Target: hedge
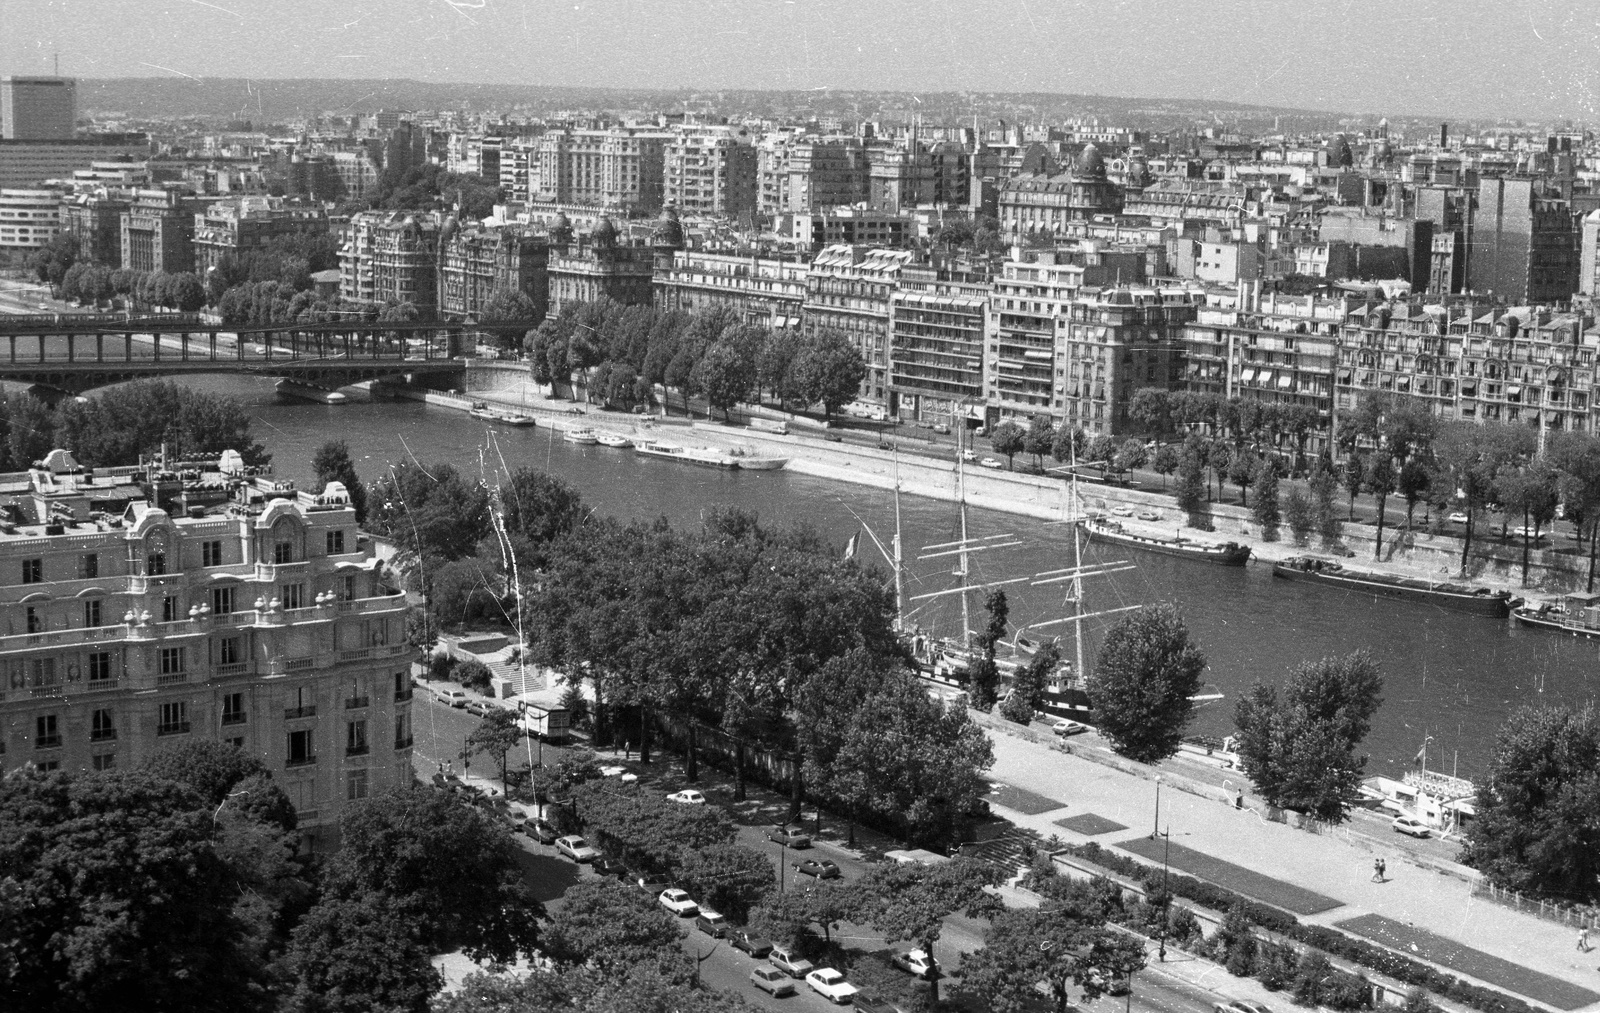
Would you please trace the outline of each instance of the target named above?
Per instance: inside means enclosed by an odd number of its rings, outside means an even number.
[[[1166,888],[1173,894],[1220,912],[1237,911],[1256,926],[1352,962],[1407,985],[1421,987],[1438,996],[1461,1003],[1486,1013],[1538,1013],[1535,1006],[1496,990],[1472,984],[1387,949],[1322,926],[1305,926],[1290,914],[1259,903],[1211,883],[1180,875],[1169,875]],[[1142,884],[1147,893],[1153,891],[1157,870],[1091,842],[1083,845],[1068,845],[1061,850]]]

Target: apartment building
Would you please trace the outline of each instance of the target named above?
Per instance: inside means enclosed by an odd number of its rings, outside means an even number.
[[[764,215],[815,212],[829,207],[846,206],[867,201],[870,193],[866,152],[857,138],[835,137],[821,138],[783,135],[763,142],[758,151],[759,196],[757,209]]]
[[[686,124],[674,127],[664,149],[664,201],[685,214],[732,216],[755,212],[757,204],[757,154],[750,129],[740,126]]]
[[[280,197],[250,196],[213,203],[194,216],[194,270],[202,276],[226,256],[236,257],[261,249],[279,238],[301,235],[313,236],[325,234],[329,227],[326,211],[319,205],[303,205],[287,203]]]
[[[1162,289],[1117,287],[1082,293],[1067,307],[1066,319],[1057,322],[1057,381],[1063,383],[1062,397],[1066,423],[1094,435],[1120,436],[1133,433],[1140,427],[1128,417],[1132,394],[1141,387],[1173,388],[1183,381],[1183,349],[1180,338],[1183,326],[1193,320],[1204,297],[1200,290],[1183,288]]]
[[[0,189],[0,251],[26,251],[45,246],[57,235],[61,227],[61,192],[51,189]]]
[[[663,262],[655,272],[655,306],[662,311],[680,310],[700,312],[719,306],[732,308],[745,322],[773,329],[800,326],[810,264],[805,259],[674,250],[669,266]]]
[[[0,542],[0,768],[96,769],[134,766],[168,745],[199,739],[225,742],[262,760],[297,811],[300,829],[314,845],[328,839],[348,802],[410,779],[411,719],[404,595],[384,585],[380,564],[359,537],[347,491],[336,482],[314,495],[250,470],[230,451],[219,461],[88,471],[58,449],[27,474],[0,476],[4,497]]]
[[[620,241],[616,227],[608,218],[602,218],[591,232],[555,246],[550,250],[548,268],[548,313],[557,317],[571,304],[608,298],[623,305],[651,305],[657,252],[653,246],[624,244]]]
[[[985,401],[991,422],[1007,415],[1026,419],[1044,413],[1059,422],[1067,417],[1067,400],[1065,348],[1058,346],[1058,336],[1065,337],[1068,308],[1082,286],[1083,266],[1061,262],[1053,251],[1028,253],[1015,249],[994,281],[988,302],[984,364]]]
[[[886,405],[890,387],[890,327],[893,295],[897,288],[902,270],[914,260],[910,251],[869,248],[857,245],[828,246],[812,260],[807,274],[802,326],[809,332],[831,327],[847,335],[860,351],[868,369],[860,390],[861,399]]]
[[[516,291],[525,294],[535,305],[535,320],[542,320],[548,307],[548,268],[550,248],[549,238],[526,227],[516,226],[458,228],[447,224],[442,243],[440,309],[445,315],[455,317],[478,317],[496,293]]]
[[[788,228],[780,230],[798,243],[808,243],[815,251],[834,245],[858,245],[900,247],[906,246],[909,237],[915,237],[916,223],[910,216],[862,207],[830,207],[795,214],[788,219]]]
[[[79,259],[115,268],[122,267],[121,218],[132,206],[125,190],[107,190],[97,193],[86,193],[66,198],[61,204],[62,228],[77,240]]]
[[[891,410],[903,418],[952,422],[960,418],[982,418],[984,344],[990,285],[987,277],[939,270],[932,267],[908,265],[901,270],[899,283],[891,299]]]
[[[409,302],[425,313],[433,311],[436,303],[440,222],[437,215],[424,213],[367,211],[356,214],[342,229],[343,239],[339,255],[340,297],[345,301],[365,305],[382,305],[390,301]]]
[[[538,141],[538,184],[532,197],[535,201],[568,204],[596,204],[607,208],[646,211],[659,209],[663,204],[665,147],[673,135],[653,128],[619,126],[606,128],[565,128],[546,132]],[[532,185],[532,163],[530,159],[530,189]]]
[[[209,200],[187,195],[175,189],[143,189],[131,191],[128,208],[120,214],[121,266],[136,271],[179,273],[194,271],[194,251],[193,242],[196,215],[204,210]]]

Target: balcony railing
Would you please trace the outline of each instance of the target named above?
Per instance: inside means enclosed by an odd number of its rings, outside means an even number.
[[[394,694],[394,702],[407,702],[413,699],[413,691],[409,688],[399,691]]]
[[[247,722],[247,715],[242,712],[224,712],[221,719],[221,725],[226,726],[243,724]]]
[[[188,672],[176,672],[159,674],[156,679],[156,684],[159,686],[183,683],[188,681]]]
[[[108,728],[90,732],[90,742],[101,742],[114,740],[118,737],[116,728]]]
[[[345,700],[345,708],[350,709],[363,708],[368,707],[371,699],[367,696],[352,697]]]
[[[316,705],[303,706],[285,709],[285,719],[287,720],[316,717]]]
[[[394,748],[398,750],[412,747],[413,743],[413,737],[409,735],[401,738],[396,738],[394,742]]]
[[[190,732],[191,726],[188,721],[157,725],[157,736],[166,736],[178,734],[186,734]]]
[[[249,662],[234,662],[230,663],[221,663],[216,666],[216,674],[220,676],[227,676],[245,674],[250,670],[251,666]]]
[[[346,756],[356,756],[367,755],[370,750],[366,744],[352,746],[347,746],[345,753]]]
[[[36,749],[59,748],[62,744],[62,737],[58,734],[52,735],[36,737],[34,744]]]
[[[316,756],[307,756],[299,758],[291,758],[286,761],[286,767],[292,768],[313,765],[316,763]]]
[[[109,678],[97,679],[91,678],[86,685],[86,692],[96,692],[113,691],[117,689],[119,685],[119,678]]]

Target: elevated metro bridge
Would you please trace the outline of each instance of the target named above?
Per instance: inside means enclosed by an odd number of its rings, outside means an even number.
[[[134,379],[205,373],[239,373],[289,379],[329,389],[362,381],[396,377],[427,378],[429,386],[449,386],[464,373],[468,344],[481,327],[459,323],[336,323],[230,327],[192,321],[98,319],[0,318],[0,380],[36,385],[76,394],[98,387]],[[531,322],[496,326],[532,329]]]

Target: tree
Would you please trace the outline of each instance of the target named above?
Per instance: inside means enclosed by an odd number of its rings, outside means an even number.
[[[1310,492],[1312,515],[1324,549],[1332,549],[1337,545],[1342,534],[1342,523],[1334,504],[1338,481],[1331,467],[1324,461],[1317,461],[1308,480],[1308,488]]]
[[[1116,751],[1139,762],[1154,763],[1176,752],[1193,711],[1191,699],[1200,687],[1206,659],[1192,641],[1175,607],[1165,604],[1144,608],[1119,620],[1107,632],[1087,687],[1097,726],[1110,741]]]
[[[1427,464],[1419,460],[1414,459],[1404,462],[1397,475],[1397,490],[1406,502],[1406,523],[1408,531],[1412,524],[1415,505],[1426,498],[1429,492],[1432,470]]]
[[[1024,725],[1030,723],[1035,713],[1042,706],[1049,681],[1060,659],[1060,651],[1053,641],[1040,647],[1028,664],[1019,670],[1014,680],[1012,690],[1003,703],[1001,710],[1002,717]]]
[[[501,771],[502,787],[507,787],[507,756],[510,750],[523,743],[527,736],[520,725],[516,713],[506,708],[496,707],[489,711],[467,738],[465,751],[468,755],[485,754],[498,761]]]
[[[969,667],[968,688],[974,708],[988,711],[994,705],[998,684],[998,670],[995,659],[996,645],[1004,636],[1008,624],[1009,608],[1007,597],[1003,589],[994,589],[985,597],[986,625],[978,644],[983,657]]]
[[[193,273],[185,272],[173,277],[166,295],[167,305],[182,312],[196,312],[206,305],[206,295],[204,287],[198,278]]]
[[[314,481],[319,492],[330,482],[342,482],[350,498],[357,524],[362,524],[366,521],[367,489],[361,481],[350,456],[348,444],[343,440],[330,440],[321,445],[313,456],[311,464],[315,475]]]
[[[1037,1008],[1039,984],[1046,985],[1057,1013],[1073,1010],[1071,985],[1079,986],[1086,1002],[1099,998],[1110,983],[1126,979],[1145,966],[1143,947],[1138,939],[1108,927],[1104,913],[1081,904],[1050,901],[1036,909],[1010,909],[996,916],[982,948],[965,958],[962,969],[965,990],[983,996],[989,1008],[999,1013],[1020,1013]]]
[[[693,369],[691,383],[693,388],[705,396],[709,407],[721,410],[726,420],[730,408],[749,397],[755,381],[755,362],[747,359],[730,342],[718,341],[709,348]]]
[[[795,386],[807,403],[823,405],[825,419],[830,419],[837,408],[856,398],[867,375],[867,368],[860,350],[843,332],[828,327],[812,333],[803,343],[792,366]]]
[[[1600,526],[1600,439],[1589,433],[1567,431],[1555,436],[1549,448],[1550,460],[1559,471],[1558,488],[1570,514],[1578,514],[1586,521],[1590,531],[1590,548],[1586,591],[1593,592],[1597,550],[1600,546],[1595,530]],[[1584,524],[1580,523],[1578,529],[1581,536]]]
[[[1164,489],[1168,477],[1178,470],[1181,460],[1178,449],[1175,445],[1168,443],[1162,443],[1156,450],[1151,460],[1151,466],[1157,473],[1162,475]]]
[[[945,864],[930,866],[915,862],[878,865],[863,877],[861,887],[865,899],[860,917],[890,941],[901,939],[912,941],[932,957],[946,917],[959,911],[970,917],[992,918],[1005,908],[997,896],[984,889],[998,884],[1002,878],[998,868],[973,858],[958,857]],[[938,1001],[937,976],[933,980],[933,1000]]]
[[[995,452],[1007,458],[1009,470],[1014,470],[1014,455],[1024,450],[1026,443],[1026,434],[1022,427],[1013,422],[1006,421],[996,425],[990,434],[991,445]]]
[[[1186,513],[1190,527],[1206,528],[1209,524],[1206,515],[1206,504],[1208,493],[1203,471],[1203,458],[1194,450],[1186,446],[1181,455],[1176,493],[1177,505]]]
[[[603,972],[616,973],[637,966],[673,967],[684,959],[678,945],[682,935],[675,918],[655,904],[650,897],[611,878],[581,880],[566,890],[561,903],[551,914],[539,946],[550,958],[562,964],[591,964]]]
[[[409,919],[410,911],[385,894],[351,897],[329,896],[310,909],[295,928],[287,963],[294,976],[293,990],[285,999],[285,1008],[300,1013],[361,1013],[377,1009],[399,1013],[427,1013],[430,1000],[444,982],[430,962],[430,952]]]
[[[1255,481],[1257,498],[1251,509],[1253,517],[1261,528],[1263,539],[1269,541],[1277,541],[1281,517],[1279,499],[1279,484],[1278,467],[1275,457],[1264,456],[1258,459]]]
[[[1284,498],[1284,517],[1289,525],[1295,545],[1303,547],[1308,544],[1309,536],[1315,525],[1315,511],[1311,500],[1305,491],[1297,486],[1293,486]]]
[[[1036,467],[1043,468],[1042,459],[1046,454],[1050,454],[1055,441],[1056,432],[1049,416],[1041,414],[1033,417],[1024,436],[1023,452],[1034,455]]]
[[[328,864],[328,894],[349,898],[383,893],[404,909],[427,944],[439,950],[461,947],[471,958],[508,962],[531,949],[536,937],[536,919],[543,910],[526,890],[508,831],[491,816],[446,792],[428,786],[387,790],[348,810],[341,823],[341,849]]]
[[[537,327],[541,322],[539,310],[533,299],[519,289],[502,289],[493,290],[480,312],[478,320],[503,348],[512,348],[531,327]]]
[[[1130,399],[1128,409],[1129,417],[1141,426],[1144,431],[1158,438],[1169,435],[1173,432],[1172,405],[1168,391],[1155,387],[1145,387],[1135,391]]]
[[[725,843],[687,851],[677,866],[677,876],[682,885],[703,904],[741,923],[745,921],[752,906],[775,885],[773,865],[766,855],[739,844]]]
[[[148,757],[141,765],[141,769],[155,776],[186,785],[199,795],[204,806],[221,806],[238,784],[248,778],[268,774],[268,770],[262,762],[249,754],[217,740],[194,740],[160,749]]]
[[[1053,459],[1060,463],[1067,464],[1076,463],[1082,459],[1088,439],[1082,429],[1063,425],[1055,431],[1050,452]]]
[[[1347,456],[1339,476],[1340,481],[1348,492],[1348,520],[1354,523],[1354,500],[1365,485],[1368,465],[1365,455],[1358,453],[1352,453]]]
[[[1248,506],[1248,488],[1254,481],[1260,469],[1260,460],[1254,452],[1247,449],[1242,449],[1233,454],[1229,464],[1228,479],[1239,488],[1241,495],[1241,506]]]
[[[1235,455],[1234,449],[1221,439],[1214,439],[1209,445],[1206,456],[1206,462],[1211,469],[1217,485],[1217,500],[1222,500],[1224,480],[1228,477]]]
[[[1129,472],[1145,465],[1148,459],[1148,453],[1143,442],[1136,439],[1128,439],[1120,444],[1111,461],[1112,470],[1125,476]]]
[[[0,779],[0,848],[6,856],[0,923],[7,1003],[26,1009],[137,1009],[208,1010],[244,1004],[261,983],[241,945],[240,925],[232,915],[236,881],[212,847],[213,812],[191,788],[143,771],[112,771],[78,775],[21,768]]]
[[[1467,827],[1462,862],[1476,868],[1500,887],[1577,902],[1593,903],[1600,898],[1600,722],[1590,704],[1581,708],[1526,706],[1514,710],[1497,734],[1487,776],[1477,781],[1476,817]]]
[[[1367,489],[1375,498],[1377,506],[1376,531],[1374,549],[1374,559],[1381,558],[1387,499],[1395,492],[1400,478],[1394,466],[1392,457],[1386,452],[1381,451],[1374,454],[1372,460],[1366,470],[1365,480]]]
[[[77,263],[79,247],[78,236],[70,230],[63,230],[55,235],[45,245],[30,252],[25,263],[40,281],[53,286],[61,286],[66,273]],[[63,293],[62,298],[71,298]]]
[[[1240,740],[1239,752],[1244,771],[1270,805],[1311,813],[1325,822],[1341,823],[1359,798],[1366,757],[1354,751],[1369,731],[1371,718],[1381,703],[1382,677],[1375,662],[1362,650],[1346,656],[1305,663],[1295,667],[1281,693],[1272,685],[1257,683],[1237,704],[1235,718]]]

